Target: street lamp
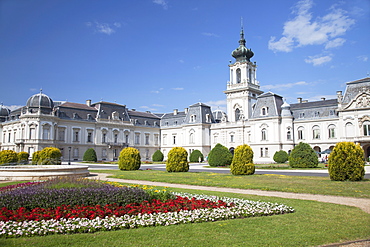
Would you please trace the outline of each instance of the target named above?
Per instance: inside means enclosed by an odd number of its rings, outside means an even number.
[[[69,156],[68,165],[71,165],[71,161],[70,163],[71,157],[71,147],[68,147],[69,151]]]

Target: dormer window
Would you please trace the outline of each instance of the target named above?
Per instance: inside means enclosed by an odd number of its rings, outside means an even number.
[[[261,110],[261,115],[263,116],[267,116],[268,114],[268,107],[263,107]]]
[[[190,122],[195,122],[196,120],[196,115],[191,115],[190,120]]]

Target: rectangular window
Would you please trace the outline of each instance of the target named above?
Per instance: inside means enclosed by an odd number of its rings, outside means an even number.
[[[370,136],[370,124],[364,124],[363,127],[364,132],[364,136]]]
[[[303,134],[303,130],[298,130],[298,139],[302,140],[303,138],[304,140],[303,136],[304,138]]]
[[[320,130],[318,129],[314,129],[313,132],[313,139],[320,139]]]
[[[87,142],[90,143],[92,142],[92,132],[88,132],[87,135]]]
[[[268,157],[269,155],[268,148],[265,148],[265,157]]]
[[[176,145],[176,136],[173,136],[173,144]]]
[[[145,145],[149,145],[149,134],[146,134],[145,137]]]
[[[125,136],[125,143],[128,144],[129,142],[129,135],[127,133]]]
[[[30,128],[30,132],[29,139],[36,139],[36,133],[35,128]]]
[[[78,159],[79,155],[79,149],[78,148],[74,148],[73,151],[73,158],[74,158]]]
[[[264,157],[264,155],[263,148],[260,148],[260,157]]]
[[[155,145],[159,145],[159,136],[157,135],[155,135],[154,138]]]
[[[167,145],[167,135],[163,135],[163,145]]]
[[[58,140],[61,141],[65,141],[65,130],[63,129],[59,129],[58,132]]]
[[[118,134],[114,134],[114,142],[115,144],[118,143]]]
[[[102,143],[106,143],[106,133],[103,133],[102,136]]]
[[[330,128],[329,131],[329,138],[335,138],[335,129],[334,128]]]
[[[135,133],[135,144],[138,145],[140,144],[140,133]]]
[[[230,135],[230,142],[234,142],[234,135]]]
[[[74,130],[73,135],[73,140],[74,142],[78,142],[79,140],[79,131],[78,130]]]

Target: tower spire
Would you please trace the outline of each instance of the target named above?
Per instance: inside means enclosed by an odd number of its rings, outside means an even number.
[[[246,45],[246,41],[244,37],[243,17],[241,17],[241,28],[240,37],[239,44],[244,46]]]

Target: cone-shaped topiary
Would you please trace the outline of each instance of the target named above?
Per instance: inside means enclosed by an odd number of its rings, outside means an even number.
[[[234,175],[251,175],[255,173],[255,167],[253,163],[253,152],[249,145],[245,144],[237,147],[234,151],[234,155],[230,168],[231,173]]]
[[[136,148],[128,147],[121,150],[119,157],[118,164],[120,170],[126,170],[128,171],[133,170],[137,170],[140,168],[141,164],[141,158],[140,153]]]
[[[162,162],[164,158],[164,157],[163,153],[159,150],[156,150],[152,156],[152,160],[155,162]]]
[[[202,162],[204,161],[204,157],[202,153],[198,150],[194,150],[190,155],[189,159],[191,163],[192,162]]]
[[[282,150],[275,152],[275,153],[273,157],[273,160],[277,163],[284,163],[289,160],[288,159],[289,156],[287,152],[283,150]]]
[[[97,156],[95,150],[92,148],[90,148],[86,150],[83,157],[83,161],[86,161],[97,162]]]
[[[21,164],[28,164],[29,154],[26,152],[20,152],[16,155],[18,156],[18,163]]]
[[[186,150],[184,148],[180,147],[173,147],[168,154],[168,158],[166,162],[166,170],[169,172],[187,172],[189,169],[189,164],[187,160],[188,154]]]
[[[310,145],[306,143],[300,142],[297,146],[296,145],[289,156],[289,165],[293,168],[314,168],[318,166],[318,157],[316,153],[311,147]]]
[[[208,156],[208,163],[209,165],[214,167],[221,166],[226,166],[231,164],[233,157],[233,156],[228,149],[224,146],[218,143],[210,152]]]
[[[47,147],[40,151],[39,158],[37,164],[40,165],[61,165],[61,156],[62,156],[61,152],[58,148],[52,147]]]
[[[348,180],[353,181],[358,181],[363,179],[365,172],[364,167],[365,163],[364,158],[364,151],[358,143],[357,145],[352,142],[340,142],[336,144],[333,150],[329,156],[328,165],[329,171],[329,175],[331,180],[340,181]]]
[[[12,150],[2,150],[4,151],[0,151],[0,164],[16,164],[18,161],[18,157],[16,152]]]

